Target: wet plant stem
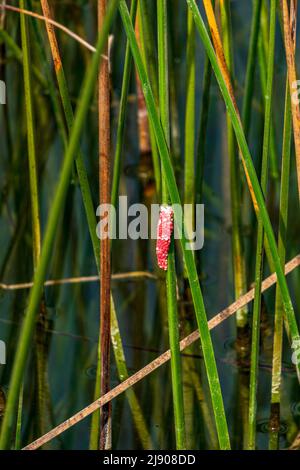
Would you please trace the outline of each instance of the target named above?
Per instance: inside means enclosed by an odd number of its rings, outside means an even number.
[[[249,131],[251,120],[252,100],[253,96],[255,73],[256,57],[258,40],[260,25],[260,19],[262,0],[253,0],[253,10],[248,54],[247,63],[246,75],[245,82],[245,88],[243,104],[242,115],[242,119],[245,135],[247,139]]]
[[[236,141],[229,114],[227,112],[227,130],[228,152],[230,164],[231,211],[232,217],[232,249],[235,295],[236,299],[247,291],[246,269],[244,253],[242,233],[241,202],[241,192],[240,169]],[[230,16],[230,6],[228,0],[220,1],[222,24],[223,41],[225,58],[232,83],[234,82],[234,69],[232,45],[231,19]],[[237,328],[242,329],[246,328],[248,321],[248,307],[238,310],[236,316]]]
[[[34,284],[30,293],[29,301],[17,348],[12,372],[5,414],[1,428],[0,449],[6,449],[9,447],[12,434],[17,402],[18,398],[24,369],[28,355],[35,325],[37,312],[40,302],[47,269],[51,256],[57,224],[60,215],[64,204],[72,170],[73,162],[78,151],[78,146],[82,129],[85,121],[98,73],[98,69],[104,46],[108,36],[109,30],[119,3],[118,0],[111,0],[106,17],[97,42],[97,47],[91,64],[87,72],[84,82],[67,150],[65,156],[56,191],[50,211],[46,228],[40,259],[34,277]]]
[[[280,411],[281,393],[282,356],[283,338],[283,332],[284,310],[279,289],[276,286],[274,328],[273,347],[272,374],[271,399],[270,426],[269,450],[277,450],[279,446]],[[286,85],[283,138],[280,194],[279,215],[278,246],[279,255],[283,266],[284,266],[286,255],[286,247],[287,233],[290,172],[292,126],[291,101],[288,77]],[[290,4],[290,27],[292,34],[292,39],[293,51],[295,54],[296,36],[296,28],[297,0],[292,0]]]
[[[187,8],[187,39],[186,62],[186,95],[185,118],[185,154],[184,167],[184,203],[194,205],[195,201],[195,152],[195,82],[196,78],[195,61],[195,25],[193,19],[192,12]],[[191,225],[188,229],[190,233],[193,228],[193,217],[190,218]]]
[[[296,68],[293,39],[294,33],[293,29],[296,27],[296,15],[293,22],[291,23],[287,0],[280,0],[280,6],[283,20],[284,40],[289,82],[291,98],[293,98],[296,90],[297,97],[299,96],[298,92],[298,85],[296,72]],[[299,99],[292,99],[292,106],[293,128],[295,149],[297,178],[299,197],[300,199],[300,108]]]
[[[265,0],[262,2],[261,15],[261,24],[259,42],[259,62],[261,79],[261,83],[262,91],[264,102],[264,106],[266,106],[267,86],[267,60],[269,52],[269,17],[267,5]],[[274,181],[278,182],[279,176],[277,156],[275,123],[272,115],[270,134],[270,176]]]
[[[23,56],[23,65],[24,87],[25,104],[27,121],[27,134],[28,156],[30,188],[31,211],[32,225],[33,255],[33,266],[35,271],[40,258],[41,242],[41,233],[39,207],[38,180],[38,173],[36,152],[33,101],[32,92],[33,94],[31,77],[29,36],[28,25],[28,19],[22,14],[20,15],[21,29],[21,36]],[[22,420],[23,394],[24,382],[20,388],[15,446],[17,450],[21,442]],[[25,8],[25,0],[20,0],[19,4],[21,8]]]
[[[177,305],[175,257],[174,242],[172,239],[168,257],[168,267],[166,275],[167,304],[170,348],[171,352],[171,368],[173,399],[174,416],[175,422],[176,448],[181,450],[186,448],[185,424],[183,394],[182,371],[179,341],[179,323]],[[169,94],[169,69],[167,36],[168,28],[167,0],[157,0],[158,50],[159,93],[159,100],[160,118],[167,144],[170,150],[170,117]],[[162,166],[162,204],[165,205],[169,204],[169,198],[164,169]]]
[[[201,110],[200,119],[198,140],[197,144],[196,159],[196,172],[195,183],[196,203],[202,203],[203,195],[204,166],[205,158],[205,147],[206,141],[208,120],[209,112],[210,96],[211,80],[212,72],[210,62],[206,55],[205,62],[203,78],[203,83],[202,87],[203,91],[201,105]]]
[[[120,102],[118,121],[116,141],[116,147],[114,159],[112,187],[111,202],[113,207],[117,208],[117,200],[119,192],[119,187],[121,167],[121,159],[123,147],[126,115],[128,96],[132,66],[132,57],[129,44],[127,40],[126,48],[123,72],[123,78]],[[130,12],[133,24],[135,23],[138,1],[139,0],[132,0]]]
[[[101,383],[100,388],[100,394],[103,395],[109,391],[110,387],[110,327],[111,323],[110,316],[111,307],[110,302],[111,255],[110,252],[110,238],[105,236],[104,232],[100,234],[100,341],[99,346],[100,376]],[[99,128],[99,196],[100,204],[110,204],[110,195],[111,191],[110,184],[110,90],[109,63],[109,59],[105,59],[100,66],[98,96]],[[111,448],[111,404],[107,404],[101,411],[100,418],[100,441],[99,446],[100,450],[107,450]],[[100,32],[103,26],[107,8],[108,0],[98,0],[98,27]],[[104,50],[104,54],[108,57],[108,41]]]
[[[243,130],[240,118],[234,101],[230,93],[230,89],[227,85],[226,78],[224,77],[204,23],[202,17],[194,0],[187,0],[189,7],[192,9],[197,28],[204,46],[209,57],[217,80],[232,121],[240,151],[241,157],[254,207],[257,215],[259,214],[263,223],[265,232],[268,242],[271,260],[277,275],[287,319],[290,328],[292,341],[300,341],[299,332],[294,310],[278,253],[276,241],[266,206],[264,196],[260,186]],[[296,366],[298,372],[299,366]]]
[[[249,419],[249,435],[248,450],[255,450],[256,440],[257,388],[259,351],[260,335],[261,292],[262,277],[263,269],[263,259],[264,231],[263,222],[259,214],[258,219],[258,229],[256,253],[255,276],[255,291],[252,326],[251,358],[250,379]],[[276,0],[271,0],[270,7],[270,26],[268,56],[266,105],[265,110],[263,147],[261,173],[261,189],[266,194],[268,178],[268,167],[270,147],[271,114],[272,106],[273,85],[274,71],[275,37],[276,31]]]
[[[85,166],[83,154],[80,150],[76,159],[76,167],[90,235],[93,247],[94,257],[98,272],[100,268],[100,251],[98,239],[96,233],[96,219],[92,196]],[[74,123],[74,116],[61,57],[54,28],[47,27],[47,31],[59,89],[69,133],[70,133]],[[120,380],[125,380],[128,376],[128,372],[125,359],[124,352],[112,295],[111,293],[111,339]],[[144,417],[135,393],[133,390],[127,394],[130,407],[139,437],[144,448],[152,448],[151,439],[147,430]],[[92,417],[90,437],[90,449],[97,449],[99,441],[99,412],[95,412]],[[124,122],[119,118],[118,132],[118,136],[119,148],[122,149],[124,134]],[[123,91],[121,100],[120,113],[125,117],[127,101],[127,94]],[[48,0],[41,0],[44,16],[51,16]],[[129,84],[130,72],[130,68],[125,65],[124,76],[124,82]],[[95,400],[100,396],[100,382],[95,388]],[[135,12],[137,0],[133,0],[132,7],[132,16]],[[117,198],[118,192],[118,186],[115,187],[116,193],[115,198]],[[126,55],[125,63],[128,61],[130,56]],[[112,190],[112,202],[114,199],[114,190]],[[114,174],[117,172],[114,164]],[[122,90],[127,87],[123,84]],[[119,129],[122,125],[123,131]],[[96,376],[100,375],[100,371]]]
[[[226,449],[230,448],[229,437],[222,396],[210,333],[209,332],[203,299],[199,283],[194,257],[191,251],[186,248],[187,241],[184,234],[180,240],[192,295],[198,324],[209,383],[219,440],[221,449]],[[126,34],[130,44],[135,63],[143,89],[149,117],[153,127],[166,181],[171,203],[174,204],[181,204],[180,198],[170,157],[169,152],[164,133],[157,111],[149,80],[136,39],[133,27],[125,0],[121,0],[119,8]],[[175,213],[175,223],[180,227],[182,219],[178,220]]]

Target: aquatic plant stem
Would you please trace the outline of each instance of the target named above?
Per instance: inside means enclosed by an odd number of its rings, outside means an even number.
[[[27,122],[27,136],[28,148],[29,170],[31,203],[32,221],[33,247],[33,260],[34,268],[36,268],[40,256],[41,244],[41,234],[39,208],[38,183],[38,174],[35,141],[35,132],[33,112],[32,89],[29,46],[28,29],[27,19],[24,14],[20,14],[21,27],[21,31],[23,55],[24,85]],[[26,0],[20,0],[20,7],[23,8]]]
[[[114,160],[113,173],[112,185],[111,202],[116,209],[119,191],[119,187],[121,167],[121,157],[123,148],[126,114],[131,72],[132,70],[132,57],[129,43],[127,40],[126,47],[123,74],[123,78],[120,102],[119,111],[117,131]],[[135,23],[138,1],[138,0],[132,0],[130,14],[134,25]]]
[[[119,1],[117,0],[111,0],[105,20],[104,24],[97,42],[97,49],[87,73],[83,86],[69,142],[53,202],[51,207],[45,232],[44,241],[42,248],[40,260],[37,267],[34,278],[34,285],[30,293],[29,303],[27,309],[15,356],[6,408],[1,430],[0,445],[0,449],[5,449],[9,446],[12,433],[18,395],[19,393],[23,372],[26,362],[34,329],[37,311],[41,299],[42,291],[48,265],[50,260],[57,224],[65,199],[73,164],[74,158],[77,153],[80,136],[88,109],[98,71],[102,51],[108,36],[110,26],[113,20]]]
[[[261,25],[259,39],[259,61],[261,80],[261,85],[264,103],[264,107],[266,106],[267,86],[267,62],[269,47],[269,11],[267,7],[266,1],[263,0],[261,10]],[[276,142],[276,135],[274,115],[272,117],[270,135],[270,176],[272,180],[278,183],[279,175]],[[267,249],[265,246],[267,256],[268,256]]]
[[[100,236],[100,338],[99,349],[101,384],[100,390],[102,395],[108,392],[110,387],[110,308],[110,285],[111,269],[110,238],[105,236],[104,229]],[[99,195],[100,205],[110,204],[110,195],[111,191],[110,186],[110,91],[109,60],[101,62],[99,76],[98,102],[99,122]],[[100,421],[100,450],[110,449],[111,445],[111,406],[107,405],[101,410]],[[107,0],[98,0],[98,24],[99,32],[101,31],[105,17],[108,3]],[[108,42],[104,50],[105,55],[108,56]]]
[[[219,63],[203,21],[202,17],[194,0],[187,0],[189,6],[192,10],[194,15],[194,19],[201,38],[211,62],[216,77],[233,124],[237,140],[240,150],[241,157],[256,214],[259,213],[264,225],[265,233],[269,244],[270,256],[277,274],[282,297],[288,323],[289,323],[292,339],[296,341],[300,340],[299,333],[294,311],[286,281],[278,253],[276,241],[266,206],[263,194],[255,171],[238,112],[227,85],[226,80],[222,73]],[[300,368],[296,366],[297,370]]]
[[[212,72],[210,62],[206,55],[205,60],[203,79],[203,83],[202,87],[203,91],[201,105],[201,110],[199,128],[199,132],[197,145],[196,158],[196,166],[195,189],[195,197],[196,203],[202,203],[203,189],[204,170],[205,154],[205,147],[207,131],[208,120],[209,112],[210,96],[211,80]]]
[[[150,83],[152,87],[155,101],[158,105],[158,83],[155,44],[151,21],[151,19],[148,2],[143,1],[138,1],[138,20],[136,23],[137,37],[145,67],[148,73]],[[138,117],[141,122],[140,132],[144,132],[144,136],[151,145],[151,149],[157,197],[159,201],[161,197],[162,178],[161,180],[161,170],[158,152],[154,134],[152,127],[151,122],[148,122],[147,110],[138,74],[136,74],[136,78],[138,87]],[[141,157],[147,156],[147,152],[144,152],[142,145],[140,146]]]
[[[270,430],[269,449],[274,450],[278,449],[279,443],[280,417],[281,387],[282,359],[283,335],[283,327],[284,311],[281,299],[280,291],[276,287],[275,306],[273,348],[272,371],[271,400],[270,425]],[[283,267],[285,263],[288,214],[290,168],[291,150],[292,125],[291,100],[289,89],[289,82],[287,77],[286,87],[284,121],[281,176],[279,215],[278,246],[279,254]],[[293,50],[295,54],[296,38],[296,30],[297,0],[291,0],[290,5],[290,25],[292,36]]]
[[[42,445],[52,440],[84,419],[99,408],[105,403],[112,400],[132,387],[147,376],[169,361],[171,357],[171,353],[169,349],[156,358],[116,387],[110,390],[108,394],[95,401],[41,437],[24,448],[27,450],[34,450],[38,448]],[[253,300],[254,296],[254,287],[232,304],[227,307],[212,318],[208,323],[210,331],[222,323],[237,311],[237,309]],[[199,340],[199,330],[197,329],[180,341],[180,350],[183,351],[194,343]],[[300,266],[300,255],[298,255],[286,263],[284,272],[287,275]],[[264,280],[262,284],[262,291],[265,291],[277,282],[277,277],[275,272]]]
[[[250,379],[249,416],[249,435],[248,450],[255,450],[256,440],[257,390],[259,349],[260,339],[260,323],[261,301],[261,290],[263,267],[263,259],[264,231],[263,222],[259,214],[258,219],[258,229],[256,253],[255,276],[255,291],[252,326],[251,358]],[[268,177],[268,167],[270,144],[271,114],[272,106],[274,69],[275,40],[276,28],[276,0],[271,0],[270,7],[270,27],[268,56],[267,79],[267,89],[264,126],[263,151],[262,156],[261,179],[261,187],[263,192],[266,193]]]
[[[175,257],[174,243],[174,239],[172,239],[168,256],[168,267],[166,275],[167,304],[168,316],[169,338],[171,353],[171,368],[173,399],[175,425],[176,447],[179,450],[186,449],[185,424],[181,359],[179,343],[179,325],[177,305]],[[157,0],[158,54],[159,90],[159,100],[160,118],[168,148],[170,148],[170,117],[169,94],[169,70],[167,33],[168,29],[167,0]],[[162,169],[162,204],[169,204],[169,197],[163,167]]]
[[[296,67],[294,50],[293,39],[293,29],[297,26],[295,21],[291,25],[287,0],[280,0],[280,6],[282,14],[284,34],[284,40],[289,82],[290,90],[290,94],[292,98],[292,108],[293,126],[296,162],[297,179],[298,185],[299,199],[300,197],[300,106],[298,96],[298,85],[296,71]],[[296,99],[293,98],[296,91]],[[294,19],[296,20],[296,15]]]
[[[187,249],[187,241],[184,234],[180,240],[189,281],[194,303],[196,316],[198,324],[209,383],[220,445],[221,449],[228,449],[230,445],[228,431],[220,385],[211,338],[209,333],[203,300],[198,278],[194,257],[191,251]],[[137,43],[127,6],[125,0],[120,0],[119,10],[121,15],[125,31],[130,44],[135,63],[142,85],[149,116],[156,138],[156,142],[158,147],[170,198],[172,204],[181,204],[180,198],[171,161],[167,144],[165,139],[164,132],[157,113],[154,99],[146,70]],[[181,225],[181,217],[178,221],[175,213],[175,222],[179,228]]]
[[[278,449],[279,439],[280,414],[281,384],[282,341],[283,339],[283,323],[284,311],[281,299],[280,291],[276,287],[275,306],[274,331],[273,344],[272,375],[271,398],[270,431],[269,449],[273,450]],[[289,177],[290,167],[291,140],[292,126],[292,120],[289,89],[287,80],[286,98],[284,120],[284,132],[282,158],[280,199],[278,241],[278,252],[284,266],[286,249],[286,237],[288,209]]]
[[[242,115],[242,120],[244,128],[244,131],[246,138],[248,137],[249,129],[250,128],[252,103],[254,84],[255,72],[256,58],[258,39],[259,31],[262,0],[253,0],[253,12],[252,17],[250,38],[249,45],[249,49],[247,61],[247,65],[245,83],[245,89],[243,102]]]
[[[230,164],[230,179],[231,201],[232,227],[232,254],[234,277],[235,297],[238,298],[247,290],[246,269],[242,236],[241,199],[241,192],[240,169],[236,143],[234,132],[229,114],[227,112],[227,130],[228,152]],[[222,29],[225,58],[229,72],[231,76],[231,82],[234,82],[234,68],[232,46],[232,36],[231,27],[230,8],[228,0],[220,0],[222,23]],[[248,324],[248,308],[246,307],[237,312],[236,316],[237,328],[242,329],[246,328]]]
[[[22,13],[20,16],[23,65],[24,87],[25,104],[27,121],[27,134],[28,156],[28,161],[30,188],[32,231],[33,263],[34,272],[40,259],[41,243],[41,234],[39,206],[38,181],[38,173],[36,153],[33,101],[32,94],[32,82],[31,78],[29,34],[28,29],[28,19]],[[16,449],[20,448],[21,439],[24,383],[24,381],[20,389],[17,419],[16,437],[15,444]],[[44,406],[40,402],[42,395],[40,388],[38,386],[38,399],[41,410]],[[21,8],[25,8],[25,0],[20,0],[19,4]],[[40,432],[44,432],[42,428]]]
[[[187,37],[186,60],[186,94],[185,117],[185,137],[184,160],[184,203],[194,205],[195,201],[195,82],[196,78],[195,59],[195,26],[192,13],[188,8],[187,10]],[[191,233],[193,229],[193,217],[191,217],[189,222],[188,233]]]
[[[93,247],[94,257],[98,272],[100,268],[100,251],[99,242],[96,233],[96,217],[90,188],[82,152],[80,150],[76,159],[76,167],[90,235]],[[70,133],[74,123],[74,116],[59,48],[56,37],[55,29],[50,27],[47,31],[58,84],[67,124]],[[111,339],[120,380],[125,380],[128,376],[128,372],[125,359],[124,352],[116,315],[112,293],[111,295]],[[134,391],[133,390],[128,394],[128,401],[139,437],[144,448],[152,448],[151,439],[146,426],[142,411]],[[97,449],[99,442],[99,413],[95,412],[92,417],[90,437],[90,449]],[[48,0],[41,0],[44,16],[47,17],[51,15]],[[121,100],[120,113],[123,108],[122,114],[126,112],[127,96],[124,91]],[[118,126],[118,136],[117,141],[121,150],[123,142],[124,132],[119,131]],[[125,65],[124,78],[124,82],[128,82],[130,73],[129,69]],[[100,382],[95,388],[95,400],[100,396]],[[133,0],[132,7],[132,15],[135,16],[135,12],[137,0]],[[122,126],[124,131],[124,122],[120,123],[121,119],[119,119],[119,126]],[[112,204],[114,200],[114,188],[112,189]],[[115,198],[117,198],[118,192],[118,185],[115,188],[116,193]],[[51,24],[46,22],[46,25]]]

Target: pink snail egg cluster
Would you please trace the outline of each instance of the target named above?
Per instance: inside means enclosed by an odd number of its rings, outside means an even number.
[[[171,206],[161,206],[160,209],[159,222],[158,220],[157,232],[156,253],[158,266],[162,269],[166,271],[168,267],[168,254],[171,241],[171,237],[173,232],[174,224],[173,222],[174,216],[173,210]]]

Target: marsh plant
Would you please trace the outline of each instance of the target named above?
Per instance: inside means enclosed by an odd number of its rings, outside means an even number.
[[[298,0],[84,0],[78,1],[30,0],[0,1],[0,241],[0,371],[1,449],[286,449],[299,447],[300,359],[299,313],[300,307],[299,282],[300,115],[297,52]]]

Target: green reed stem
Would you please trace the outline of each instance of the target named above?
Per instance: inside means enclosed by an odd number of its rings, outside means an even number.
[[[268,12],[265,0],[263,0],[262,4],[261,13],[261,23],[259,43],[259,49],[262,49],[259,53],[260,57],[259,62],[260,66],[261,82],[263,97],[264,101],[266,101],[267,91],[267,59],[269,52],[269,40],[268,36],[269,32],[269,23]],[[278,181],[279,175],[278,169],[277,154],[275,134],[275,125],[272,117],[271,127],[270,144],[270,177]]]
[[[32,81],[31,77],[29,36],[28,25],[28,20],[22,13],[20,17],[23,66],[24,89],[27,129],[28,160],[29,168],[30,195],[31,205],[32,228],[33,250],[33,266],[35,272],[39,260],[41,247],[41,233],[39,207],[38,182],[38,171],[36,157],[34,117],[32,93]],[[15,447],[18,449],[21,443],[22,421],[23,394],[24,382],[24,374],[21,370],[21,377],[22,385],[19,392],[19,401],[17,417],[17,423],[15,443]],[[25,0],[19,0],[20,8],[25,9]]]
[[[172,381],[173,401],[175,424],[176,448],[181,450],[186,448],[185,424],[184,412],[183,391],[181,359],[179,343],[180,339],[179,334],[179,325],[177,305],[176,278],[174,240],[172,239],[168,257],[168,267],[166,277],[167,303],[169,331],[169,338],[171,353],[171,371]],[[158,50],[159,93],[159,100],[160,118],[168,148],[170,148],[170,117],[169,94],[169,87],[168,32],[167,0],[157,0]],[[163,166],[162,169],[162,204],[169,204],[169,198]]]
[[[23,408],[24,388],[24,383],[22,382],[20,391],[19,396],[18,406],[17,415],[16,429],[15,444],[15,450],[20,450],[22,446],[22,418]]]
[[[242,120],[245,134],[246,138],[248,137],[251,119],[252,102],[254,85],[256,60],[258,37],[260,25],[260,21],[262,0],[253,0],[253,11],[250,36],[249,49],[247,61],[247,65],[245,83],[245,88],[243,104],[242,115]]]
[[[230,444],[221,390],[211,338],[208,326],[202,294],[199,283],[194,257],[191,251],[186,248],[187,241],[183,233],[183,235],[180,240],[194,304],[198,324],[209,383],[217,428],[220,445],[221,449],[226,449],[230,448]],[[146,70],[138,46],[128,10],[127,5],[125,0],[120,0],[120,4],[119,8],[126,34],[130,44],[135,63],[143,89],[144,94],[150,120],[152,124],[164,171],[164,176],[166,180],[171,203],[181,205],[181,202],[169,153],[163,129],[158,116],[154,99]],[[179,228],[181,225],[181,219],[175,212],[175,222]]]
[[[51,256],[57,224],[60,215],[64,204],[73,164],[74,159],[78,152],[78,148],[80,137],[94,89],[94,85],[96,81],[102,52],[109,33],[119,1],[113,0],[110,3],[103,27],[98,39],[96,51],[85,78],[70,138],[68,147],[66,151],[60,177],[48,219],[41,255],[34,277],[34,284],[30,292],[29,303],[27,309],[18,344],[13,367],[5,414],[2,425],[0,441],[0,448],[5,449],[9,446],[12,433],[15,416],[16,406],[21,384],[23,372],[25,366],[29,351],[36,320],[37,310],[40,302],[47,269]]]
[[[121,165],[121,155],[123,146],[129,84],[132,65],[132,57],[128,43],[126,47],[121,97],[117,133],[116,149],[113,172],[113,178],[111,199],[111,203],[116,209],[119,190],[120,175]],[[111,293],[111,339],[116,363],[120,381],[125,380],[129,376],[121,337],[113,297]],[[130,389],[126,394],[138,435],[144,449],[148,449],[153,447],[152,440],[147,428],[144,416],[137,397],[134,390]],[[95,412],[92,417],[90,436],[90,449],[98,449],[99,421],[100,414]],[[94,398],[97,399],[100,395],[100,362],[98,362]],[[135,19],[137,8],[137,0],[133,0],[131,4],[131,16],[133,23]],[[96,219],[93,211],[93,221],[90,227],[90,232],[96,234]],[[98,263],[99,255],[95,252],[95,257],[96,263]],[[99,245],[97,244],[97,250],[99,250]]]
[[[82,152],[79,152],[76,161],[76,167],[85,210],[88,223],[89,232],[91,237],[96,265],[99,273],[99,245],[96,233],[96,219],[93,201]],[[63,66],[59,57],[57,57],[60,66],[55,69],[66,120],[69,132],[70,134],[74,123],[74,115],[67,84]],[[112,294],[111,297],[112,325],[114,329],[114,341],[112,337],[113,348],[118,371],[122,370],[123,374],[119,376],[120,380],[125,380],[121,376],[128,374],[122,343],[120,333],[115,329],[118,325],[116,318],[116,314]],[[129,403],[140,439],[145,449],[151,447],[151,441],[147,429],[145,432],[145,422],[134,391],[128,397]],[[98,440],[99,426],[97,422],[95,424],[95,412],[92,419],[91,439],[95,435],[95,443],[91,446],[98,449]],[[124,116],[126,112],[127,98],[128,87],[126,97],[124,92],[121,99]],[[124,82],[129,82],[130,74],[130,68],[125,67],[124,76]],[[122,148],[124,133],[119,131],[119,136],[118,140],[121,150]],[[135,14],[137,0],[133,0],[132,7],[134,16]],[[58,45],[55,53],[59,55]],[[99,391],[95,395],[97,399],[100,393]],[[54,38],[52,35],[51,40],[53,45]],[[96,383],[95,390],[99,389]],[[97,432],[92,432],[94,427]],[[124,122],[122,122],[123,128],[124,130]],[[96,378],[100,377],[99,373]],[[122,89],[124,91],[124,83]],[[117,186],[116,191],[119,191]]]
[[[251,357],[250,380],[249,417],[249,435],[248,450],[254,450],[256,445],[256,437],[257,393],[258,369],[259,353],[260,331],[261,293],[261,288],[263,268],[263,254],[264,232],[264,227],[262,219],[259,213],[258,220],[258,229],[256,255],[255,276],[255,292],[253,312],[252,335]],[[267,189],[268,173],[268,167],[270,147],[271,114],[272,106],[273,85],[274,71],[275,37],[276,31],[276,0],[271,0],[270,7],[270,25],[268,57],[266,106],[265,111],[262,161],[261,176],[261,188],[265,195]]]
[[[185,129],[184,172],[184,203],[193,205],[195,201],[195,121],[195,83],[196,77],[195,62],[195,24],[194,24],[192,12],[188,9],[187,12],[187,39],[186,62],[186,96],[185,119]],[[193,227],[191,224],[190,231]]]
[[[127,40],[126,47],[125,58],[123,72],[123,78],[119,111],[117,131],[113,173],[111,203],[116,209],[117,205],[117,200],[119,192],[119,187],[121,167],[121,158],[123,147],[126,115],[128,95],[132,65],[132,57],[129,44]],[[133,25],[135,22],[138,0],[132,0],[130,13]]]
[[[281,178],[279,217],[278,246],[278,252],[283,267],[285,263],[286,253],[286,239],[287,233],[288,211],[289,182],[290,174],[291,143],[292,129],[292,124],[291,103],[289,91],[289,83],[287,79],[286,89],[283,138]],[[271,433],[269,446],[272,451],[278,449],[278,442],[279,434],[278,426],[280,421],[281,381],[281,374],[283,330],[283,323],[284,311],[279,288],[276,285],[275,310],[273,349],[272,374],[271,403],[271,415],[270,422],[272,421],[273,413],[276,422],[275,431]]]
[[[38,50],[41,62],[43,66],[43,73],[46,75],[42,77],[45,81],[45,86],[49,93],[50,99],[55,117],[58,129],[63,143],[66,149],[68,139],[67,134],[66,127],[63,116],[62,111],[61,104],[59,101],[54,81],[53,83],[52,71],[48,63],[46,51],[43,45],[43,39],[40,22],[37,20],[33,20],[32,23],[34,32],[36,37]]]
[[[297,323],[287,284],[278,253],[277,246],[271,223],[269,217],[268,212],[266,208],[264,196],[260,186],[245,137],[243,130],[242,125],[221,72],[212,44],[201,15],[194,0],[187,0],[189,6],[193,11],[195,22],[204,46],[209,57],[217,80],[229,113],[231,117],[232,122],[245,167],[253,188],[253,193],[258,212],[263,222],[264,228],[268,242],[271,258],[272,259],[280,288],[287,319],[290,327],[292,340],[299,341],[300,339]],[[298,371],[300,366],[296,366]]]
[[[242,232],[241,205],[242,207],[241,196],[240,168],[234,131],[229,114],[227,112],[227,128],[228,150],[230,165],[231,210],[232,218],[232,251],[234,274],[235,297],[238,298],[245,293],[247,289],[246,268],[243,245]],[[232,36],[230,10],[229,1],[225,0],[222,4],[221,14],[222,18],[222,26],[224,53],[228,69],[231,76],[231,82],[234,83],[234,67],[232,45]],[[238,328],[245,328],[248,323],[248,306],[236,311],[236,320]]]
[[[29,35],[28,30],[28,20],[24,14],[20,14],[21,30],[21,35],[23,55],[24,87],[25,104],[26,108],[27,128],[28,157],[29,161],[29,171],[31,203],[32,219],[33,249],[33,260],[34,268],[36,269],[40,254],[41,240],[40,218],[39,211],[38,182],[38,173],[36,157],[35,134],[35,129],[33,111],[32,88],[30,57]],[[25,9],[25,0],[19,0],[20,8]]]
[[[126,394],[133,418],[138,436],[143,447],[143,449],[152,449],[153,445],[151,437],[147,428],[147,425],[139,401],[133,388],[132,387],[126,390]],[[116,312],[112,297],[111,299],[111,339],[114,351],[118,373],[120,380],[123,381],[129,377],[123,346],[121,339],[120,331]]]
[[[202,203],[203,187],[204,172],[205,152],[205,147],[207,131],[210,97],[210,93],[211,79],[212,73],[210,62],[206,55],[205,60],[202,89],[203,89],[201,105],[201,109],[198,140],[196,155],[196,174],[195,181],[196,203]]]

